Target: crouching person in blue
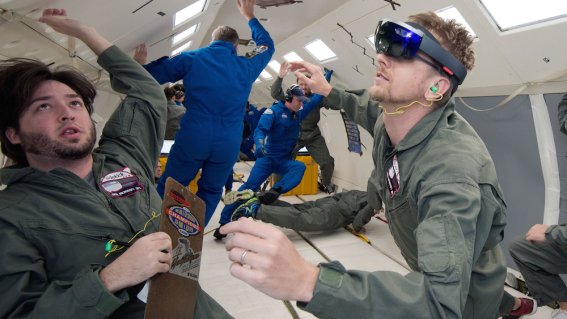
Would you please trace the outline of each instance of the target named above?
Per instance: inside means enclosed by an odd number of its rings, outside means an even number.
[[[289,191],[300,183],[305,169],[305,164],[293,159],[293,150],[298,140],[300,131],[300,122],[314,109],[318,107],[322,100],[322,95],[313,95],[311,99],[307,98],[304,91],[296,83],[286,90],[284,100],[280,101],[264,112],[254,133],[254,138],[257,158],[247,181],[236,191],[225,195],[224,201],[226,205],[221,214],[220,222],[221,226],[231,221],[231,217],[234,210],[245,201],[254,201],[265,204],[273,203],[281,194]],[[254,192],[258,190],[262,183],[273,173],[281,175],[282,179],[276,183],[269,191],[256,196]],[[218,227],[214,234],[217,239],[223,239]]]
[[[153,185],[154,170],[163,140],[166,116],[166,102],[164,94],[157,82],[137,63],[101,36],[92,28],[76,20],[60,18],[67,13],[60,9],[47,9],[40,20],[59,32],[80,39],[99,56],[98,62],[110,75],[113,90],[127,95],[105,125],[98,149],[93,150],[97,134],[91,117],[96,90],[89,80],[74,70],[66,69],[50,70],[43,62],[27,59],[11,59],[0,62],[0,139],[3,153],[16,164],[0,170],[0,288],[2,295],[0,318],[144,318],[145,304],[135,297],[144,283],[157,273],[167,272],[172,264],[171,238],[163,232],[157,232],[161,200]],[[222,307],[198,288],[195,318],[225,318],[230,316]],[[131,247],[113,246],[111,240],[128,242]]]

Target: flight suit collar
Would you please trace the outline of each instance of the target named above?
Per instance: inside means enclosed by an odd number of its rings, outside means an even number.
[[[210,44],[210,47],[214,47],[216,46],[221,47],[225,47],[229,49],[230,49],[231,53],[236,54],[237,54],[236,49],[232,43],[224,41],[218,40],[214,41]]]
[[[437,125],[442,119],[446,119],[450,116],[455,112],[454,107],[454,100],[450,99],[445,105],[434,110],[417,123],[400,142],[396,147],[397,151],[402,151],[413,147],[420,144],[424,140],[432,133]]]

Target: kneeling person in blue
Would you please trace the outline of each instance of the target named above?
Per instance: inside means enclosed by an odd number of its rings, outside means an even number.
[[[305,164],[293,159],[292,151],[297,142],[300,131],[300,123],[313,109],[318,107],[323,97],[319,95],[313,95],[311,99],[307,98],[304,91],[296,83],[287,89],[284,99],[271,107],[264,112],[254,133],[254,138],[257,158],[247,181],[235,192],[227,194],[224,201],[227,206],[223,210],[219,222],[221,226],[231,221],[230,218],[234,210],[246,200],[258,200],[264,204],[269,204],[276,200],[281,194],[289,191],[299,184],[305,170]],[[283,177],[269,191],[256,197],[254,193],[273,172]],[[217,239],[224,237],[217,230],[214,234]]]

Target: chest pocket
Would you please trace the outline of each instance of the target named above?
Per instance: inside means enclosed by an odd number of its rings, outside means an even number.
[[[293,126],[294,125],[296,121],[292,115],[283,113],[281,116],[279,125],[280,124],[283,128],[284,127],[288,128]]]
[[[91,225],[87,226],[79,223],[75,224],[47,222],[43,220],[28,220],[21,222],[26,234],[41,252],[44,258],[47,272],[51,278],[55,278],[63,280],[72,280],[79,271],[86,266],[92,264],[99,264],[104,265],[112,261],[116,256],[112,258],[105,258],[105,245],[109,238],[117,238],[121,239],[127,236],[123,231],[111,226],[112,223],[105,222],[107,225],[100,223],[94,226]]]
[[[299,123],[298,125],[299,120],[297,119],[297,115],[294,115],[286,114],[285,113],[281,115],[278,125],[280,125],[281,129],[280,131],[283,137],[287,139],[294,139],[298,138],[299,134]]]
[[[396,243],[400,248],[402,254],[412,269],[416,269],[417,263],[417,245],[414,233],[418,226],[416,214],[412,213],[411,207],[407,199],[404,201],[400,201],[396,207],[386,209],[386,216],[388,220],[388,225]]]

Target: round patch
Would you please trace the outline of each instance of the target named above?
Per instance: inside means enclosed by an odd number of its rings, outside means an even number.
[[[180,206],[173,206],[168,209],[167,214],[171,223],[176,227],[181,235],[186,237],[192,235],[198,234],[201,228],[196,218],[190,211],[188,208]]]

